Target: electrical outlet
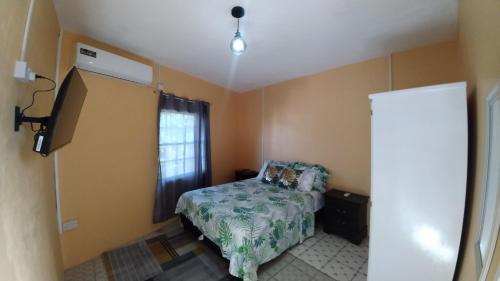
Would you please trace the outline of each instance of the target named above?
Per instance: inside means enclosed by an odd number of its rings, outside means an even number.
[[[36,78],[36,73],[33,72],[29,67],[26,61],[16,61],[14,72],[14,78],[23,83],[28,83],[26,82],[34,81]]]
[[[70,220],[63,223],[62,228],[63,232],[69,231],[75,229],[79,227],[79,223],[78,220],[74,219],[75,220]]]

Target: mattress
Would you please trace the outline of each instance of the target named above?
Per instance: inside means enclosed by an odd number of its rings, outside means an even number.
[[[309,193],[313,196],[314,204],[314,212],[316,212],[323,208],[325,204],[325,201],[323,193],[316,191],[312,191]]]

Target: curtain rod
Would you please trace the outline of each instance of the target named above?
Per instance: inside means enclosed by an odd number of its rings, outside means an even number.
[[[130,81],[104,74],[101,74],[96,72],[83,69],[79,69],[77,70],[82,71],[94,74],[101,75],[114,79],[131,83],[138,86],[142,86],[148,88],[153,89],[153,93],[157,93],[157,92],[161,95],[172,95],[174,98],[184,100],[188,102],[203,102],[209,104],[211,103],[203,100],[190,99],[185,97],[179,97],[172,93],[167,93],[163,91],[153,87],[150,85],[141,85],[134,82]]]
[[[169,95],[174,97],[176,99],[182,100],[184,101],[193,103],[194,102],[202,102],[206,103],[210,105],[210,102],[204,101],[204,100],[188,99],[190,98],[176,96],[175,94],[171,93],[167,93],[163,91],[160,91],[160,94],[165,96]]]

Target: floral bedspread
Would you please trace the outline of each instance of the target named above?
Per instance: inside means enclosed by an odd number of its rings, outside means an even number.
[[[314,234],[314,202],[313,197],[310,193],[284,189],[276,186],[265,184],[255,179],[247,180],[206,188],[184,193],[179,199],[176,209],[177,214],[181,213],[191,220],[193,224],[199,228],[205,236],[218,245],[224,257],[230,261],[229,273],[235,276],[241,278],[245,281],[257,281],[257,272],[258,266],[278,256],[288,248],[306,239]]]

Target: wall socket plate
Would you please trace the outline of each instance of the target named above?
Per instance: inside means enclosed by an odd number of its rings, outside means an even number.
[[[36,73],[33,72],[26,61],[16,61],[15,65],[14,74],[14,78],[19,81],[23,83],[25,83],[36,80]]]
[[[75,220],[70,220],[63,223],[62,227],[62,231],[64,232],[69,231],[75,229],[79,227],[79,223],[77,219],[73,219]]]

